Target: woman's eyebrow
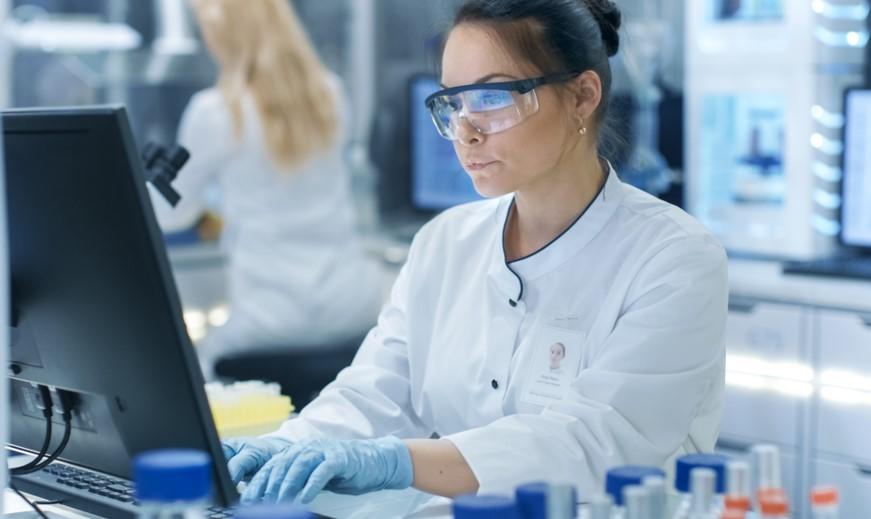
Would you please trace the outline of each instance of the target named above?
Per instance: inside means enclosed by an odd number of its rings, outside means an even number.
[[[516,77],[505,73],[498,72],[496,73],[492,73],[484,76],[478,79],[470,84],[477,84],[484,83],[494,78],[501,77],[507,78],[513,80],[520,79]],[[444,89],[450,88],[444,84],[440,82],[440,86]]]

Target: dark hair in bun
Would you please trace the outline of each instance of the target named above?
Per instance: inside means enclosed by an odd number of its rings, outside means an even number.
[[[586,3],[592,14],[596,19],[600,28],[601,36],[609,57],[617,54],[620,42],[619,32],[622,22],[622,17],[621,12],[614,2],[609,0],[580,0]]]
[[[614,2],[607,0],[467,0],[459,9],[454,19],[453,26],[468,23],[479,25],[491,31],[512,55],[522,59],[541,71],[542,75],[569,72],[595,71],[602,80],[602,101],[596,113],[599,129],[600,145],[610,131],[604,123],[611,91],[611,73],[609,58],[618,52],[620,40],[618,32],[621,24],[621,12]]]

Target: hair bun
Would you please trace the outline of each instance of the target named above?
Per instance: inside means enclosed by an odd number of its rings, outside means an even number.
[[[622,15],[620,10],[614,2],[610,0],[584,0],[598,23],[607,54],[610,57],[616,55],[619,49],[620,42],[619,31],[622,24]]]

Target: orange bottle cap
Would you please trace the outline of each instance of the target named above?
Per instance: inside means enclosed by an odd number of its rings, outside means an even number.
[[[724,508],[728,510],[731,509],[745,511],[749,511],[751,506],[750,500],[748,496],[732,495],[726,495],[724,499]]]
[[[760,505],[760,510],[763,515],[784,515],[788,513],[789,509],[788,503],[784,495],[769,494],[771,495],[762,496],[759,503]]]
[[[822,486],[817,486],[812,489],[811,494],[811,501],[813,505],[833,505],[838,503],[839,497],[838,491],[836,487],[827,485]]]

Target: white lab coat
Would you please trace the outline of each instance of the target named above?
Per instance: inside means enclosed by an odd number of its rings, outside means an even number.
[[[167,232],[191,227],[203,212],[208,188],[217,181],[220,187],[220,211],[226,225],[220,242],[228,258],[229,321],[206,339],[200,349],[201,356],[211,359],[244,349],[318,345],[364,333],[374,324],[382,301],[380,271],[375,261],[366,256],[356,235],[356,221],[348,171],[342,155],[344,146],[343,121],[335,145],[288,172],[276,165],[268,151],[255,105],[249,96],[243,102],[244,129],[240,140],[235,137],[230,112],[220,92],[213,87],[195,95],[183,115],[178,140],[192,155],[173,185],[183,198],[174,209],[152,190],[155,211],[161,225]],[[332,94],[339,100],[338,114],[346,113],[337,79],[332,77]]]
[[[446,211],[418,232],[389,300],[354,361],[311,405],[273,434],[292,440],[318,436],[353,438],[395,435],[404,438],[428,438],[434,433],[455,443],[477,478],[482,492],[509,492],[518,484],[536,479],[574,482],[584,495],[603,491],[603,477],[608,468],[627,463],[660,466],[670,472],[676,455],[713,449],[719,428],[725,369],[724,329],[727,310],[727,261],[723,248],[702,226],[682,211],[621,182],[612,170],[601,193],[572,227],[539,252],[506,266],[501,235],[512,196],[469,204]],[[549,373],[549,347],[557,341],[567,348],[559,369],[567,374]]]

